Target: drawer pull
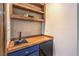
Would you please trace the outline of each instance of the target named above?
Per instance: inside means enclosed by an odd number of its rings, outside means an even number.
[[[28,54],[29,52],[30,51],[25,51],[25,54]]]

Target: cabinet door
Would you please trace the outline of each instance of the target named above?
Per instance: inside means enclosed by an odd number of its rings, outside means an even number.
[[[4,4],[0,3],[0,56],[4,55],[3,54],[3,5]]]
[[[41,44],[40,45],[40,56],[52,56],[53,54],[53,41],[51,40],[46,42],[45,42]]]

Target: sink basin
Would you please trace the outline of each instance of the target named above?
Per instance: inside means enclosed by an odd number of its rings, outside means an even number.
[[[27,40],[22,39],[20,40],[15,40],[14,42],[14,46],[25,43],[28,43]]]

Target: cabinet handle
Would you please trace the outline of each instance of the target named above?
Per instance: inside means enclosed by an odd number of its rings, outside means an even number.
[[[25,54],[28,54],[29,52],[30,51],[25,51]]]

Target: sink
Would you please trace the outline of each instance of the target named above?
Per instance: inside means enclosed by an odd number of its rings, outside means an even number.
[[[28,43],[27,40],[23,39],[19,40],[15,40],[14,42],[14,46],[25,43]]]
[[[14,40],[14,46],[25,43],[28,43],[27,40],[26,41],[23,37],[22,39],[22,32],[19,32],[19,38],[20,39]]]

